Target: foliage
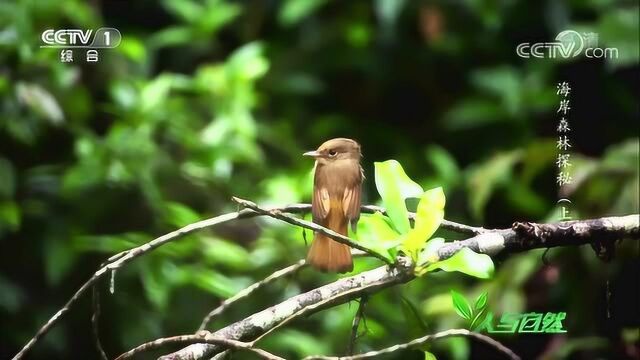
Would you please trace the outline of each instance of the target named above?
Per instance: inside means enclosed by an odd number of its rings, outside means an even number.
[[[638,5],[608,1],[566,2],[464,2],[408,1],[341,2],[329,1],[236,2],[225,0],[108,1],[0,1],[0,244],[0,357],[9,358],[54,313],[105,258],[196,220],[236,209],[229,198],[234,195],[268,205],[310,201],[312,163],[299,155],[331,137],[350,136],[363,144],[366,203],[374,203],[376,187],[390,216],[363,216],[356,236],[392,258],[398,248],[416,258],[424,271],[453,269],[484,278],[494,269],[468,253],[432,265],[438,245],[456,235],[438,228],[447,195],[447,219],[487,227],[508,227],[515,220],[552,221],[558,218],[555,158],[556,82],[569,81],[572,87],[573,186],[567,189],[576,219],[639,212],[638,135],[630,131],[637,122]],[[637,269],[637,248],[623,242],[613,263],[602,265],[590,249],[553,249],[545,257],[551,264],[545,267],[538,251],[496,261],[494,276],[484,282],[447,271],[429,272],[422,280],[372,296],[367,307],[367,333],[358,340],[357,350],[366,350],[464,324],[451,303],[450,288],[464,289],[465,294],[491,293],[491,310],[521,312],[534,307],[568,310],[568,342],[547,354],[563,358],[584,350],[592,357],[618,355],[634,340],[624,335],[638,320],[621,314],[639,302],[637,295],[625,293]],[[240,289],[304,257],[307,249],[300,229],[263,219],[241,222],[195,234],[160,249],[117,272],[113,296],[103,283],[101,333],[110,356],[158,336],[193,332],[207,312]],[[342,354],[356,307],[345,305],[289,325],[270,336],[264,347],[289,359],[316,353]],[[124,36],[119,48],[101,51],[99,64],[86,64],[78,51],[72,64],[61,63],[59,49],[40,49],[40,34],[47,28],[93,28],[116,26]],[[619,47],[619,59],[519,59],[513,51],[519,42],[551,41],[559,30],[598,31],[602,45]],[[87,308],[79,307],[37,346],[33,359],[96,358]],[[294,294],[333,280],[336,276],[305,271],[276,283],[233,307],[211,326],[218,328]],[[445,359],[492,358],[490,350],[473,347],[464,339],[447,339],[424,350]],[[524,358],[539,356],[550,339],[513,339]],[[357,259],[354,272],[380,265],[376,259]],[[614,310],[608,322],[592,320],[608,306]],[[399,312],[402,297],[410,300],[413,310]],[[403,214],[409,211],[420,213],[413,226]],[[373,163],[392,158],[398,162]]]
[[[438,248],[444,244],[444,239],[440,238],[429,240],[436,231],[444,218],[445,195],[441,187],[423,191],[422,187],[409,178],[400,164],[394,160],[375,163],[375,181],[390,221],[386,221],[379,212],[369,216],[363,216],[359,226],[365,230],[359,232],[359,240],[378,250],[386,250],[392,260],[398,250],[410,256],[416,267],[416,274],[421,276],[430,271],[438,269],[446,271],[458,271],[480,278],[488,278],[492,275],[494,267],[493,262],[489,256],[476,253],[469,249],[464,249],[448,259],[440,260],[437,254]],[[410,227],[406,201],[410,198],[419,198],[414,220],[414,226]]]

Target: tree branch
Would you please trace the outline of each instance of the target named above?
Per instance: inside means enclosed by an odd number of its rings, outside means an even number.
[[[217,337],[243,341],[252,338],[254,343],[267,334],[279,327],[299,317],[313,313],[325,308],[344,303],[354,298],[360,297],[364,294],[373,293],[387,287],[406,282],[413,279],[412,264],[405,258],[401,258],[396,267],[384,266],[342,279],[288,299],[217,331],[213,335]],[[222,350],[220,346],[204,344],[194,344],[179,351],[159,358],[165,360],[208,359]]]
[[[232,304],[237,301],[247,297],[257,290],[265,286],[275,280],[296,272],[301,268],[306,265],[306,260],[303,259],[285,268],[278,270],[262,280],[253,284],[229,298],[225,300],[216,308],[211,311],[203,320],[197,331],[207,330],[205,329],[213,319],[224,311]]]
[[[419,346],[427,342],[448,337],[457,336],[463,336],[472,337],[481,341],[491,346],[503,354],[508,358],[512,360],[519,360],[520,357],[499,342],[488,336],[464,329],[452,329],[421,337],[406,343],[394,345],[380,350],[368,352],[351,356],[336,357],[326,356],[310,356],[303,359],[304,360],[356,360],[376,357],[381,355],[412,348]]]
[[[524,223],[509,230],[488,230],[444,220],[441,227],[450,230],[475,236],[466,240],[447,244],[438,251],[440,259],[447,258],[463,247],[468,247],[479,252],[493,254],[505,249],[512,251],[523,251],[531,248],[581,244],[593,241],[593,235],[603,236],[596,242],[609,242],[609,238],[618,238],[624,236],[638,237],[638,215],[630,215],[625,217],[596,219],[587,224],[585,220],[559,224],[555,228],[551,225]],[[310,204],[297,204],[279,208],[253,210],[249,208],[190,224],[137,247],[122,252],[110,257],[107,264],[96,271],[74,294],[61,309],[56,312],[37,332],[13,358],[13,360],[21,360],[39,340],[68,312],[83,295],[105,275],[123,266],[136,258],[172,241],[199,230],[237,219],[266,215],[320,232],[338,241],[340,235],[313,223],[292,221],[293,217],[282,217],[283,213],[299,213],[310,212]],[[383,256],[345,238],[340,241],[388,262]],[[362,213],[372,213],[378,211],[385,213],[385,209],[374,206],[361,206]],[[409,277],[400,279],[388,278],[380,287],[388,286],[387,281],[392,284],[409,281]],[[572,244],[566,244],[561,240],[565,236],[572,240]],[[409,217],[416,216],[410,213]],[[356,292],[355,297],[360,295]]]
[[[358,333],[359,326],[361,321],[364,317],[364,313],[366,305],[368,298],[367,296],[362,296],[359,301],[358,308],[352,322],[352,327],[351,331],[350,340],[348,344],[347,353],[349,355],[353,355],[355,347],[355,344],[359,336]],[[366,326],[366,319],[365,321],[365,328]]]
[[[446,243],[438,250],[438,260],[443,260],[452,256],[462,248],[467,247],[479,253],[494,255],[502,251],[509,253],[556,246],[575,246],[590,243],[594,241],[611,241],[624,238],[632,238],[637,240],[640,236],[640,219],[637,214],[628,216],[566,222],[555,224],[516,223],[510,229],[485,230],[480,234],[465,240]],[[351,277],[341,279],[327,285],[293,297],[215,332],[216,336],[233,339],[243,340],[261,337],[295,318],[315,312],[327,307],[338,305],[366,294],[370,294],[385,288],[413,280],[412,265],[403,257],[396,267],[383,266]],[[195,344],[160,358],[164,360],[198,360],[210,357],[221,350],[214,345],[202,344]]]
[[[561,246],[578,246],[587,244],[604,243],[612,244],[616,240],[627,238],[636,240],[640,238],[640,215],[635,214],[619,217],[608,217],[596,219],[570,221],[553,224],[543,224],[527,222],[517,222],[513,224],[511,229],[490,230],[465,240],[446,243],[438,250],[438,260],[443,260],[448,258],[464,247],[469,248],[475,252],[487,254],[492,256],[502,251],[513,252],[520,252],[540,248],[549,248]]]
[[[222,215],[191,224],[157,238],[149,242],[134,248],[122,252],[111,257],[113,260],[95,272],[91,278],[85,282],[67,302],[64,306],[49,319],[28,342],[19,353],[14,356],[12,360],[17,360],[22,359],[41,337],[47,333],[71,308],[80,298],[89,289],[100,279],[111,271],[119,268],[136,258],[153,250],[171,241],[182,237],[195,231],[222,223],[241,218],[251,216],[255,216],[255,212],[249,210],[244,211],[235,212]]]
[[[123,251],[110,257],[107,264],[99,268],[74,294],[61,309],[56,312],[36,333],[12,359],[19,360],[23,358],[39,340],[43,336],[65,315],[86,292],[104,276],[112,270],[119,268],[132,260],[149,252],[165,244],[183,237],[193,232],[234,220],[264,215],[250,209],[243,209],[245,210],[225,214],[187,225],[179,229],[159,237],[149,242],[134,248]],[[311,211],[311,204],[294,204],[288,206],[270,209],[269,211],[287,213],[306,213]],[[451,226],[450,230],[467,233],[474,228],[451,222],[445,221],[442,226],[445,227]],[[368,206],[366,205],[361,208],[363,213],[372,213],[378,211],[385,213],[385,209],[374,206]],[[410,217],[415,215],[409,214]]]
[[[387,257],[358,243],[346,236],[340,234],[315,223],[296,218],[281,211],[277,210],[268,210],[259,206],[253,202],[235,197],[231,199],[237,203],[262,215],[268,216],[297,226],[309,229],[322,234],[338,242],[367,253],[372,256],[381,260],[388,264],[394,263]]]
[[[163,346],[171,344],[177,344],[186,345],[194,343],[205,343],[234,349],[250,351],[255,353],[263,359],[272,360],[286,360],[264,350],[254,347],[253,343],[249,343],[223,338],[214,337],[210,332],[199,332],[199,334],[193,335],[182,335],[158,339],[141,345],[117,357],[116,360],[123,360],[128,359],[140,353]]]

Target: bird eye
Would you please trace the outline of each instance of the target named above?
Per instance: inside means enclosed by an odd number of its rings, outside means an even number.
[[[332,158],[333,157],[337,155],[337,152],[336,151],[332,149],[333,150],[329,150],[329,154]]]

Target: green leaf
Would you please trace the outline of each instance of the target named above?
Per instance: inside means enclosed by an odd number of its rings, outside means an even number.
[[[436,356],[432,353],[428,351],[423,351],[424,353],[424,360],[437,360]]]
[[[160,266],[155,261],[153,265],[146,263],[141,266],[140,276],[141,276],[142,283],[147,299],[158,309],[163,310],[167,308],[169,300],[171,288],[171,284],[167,283],[162,277],[159,270]]]
[[[439,227],[444,217],[445,196],[441,187],[426,191],[422,194],[417,210],[415,220],[415,226],[409,233],[402,245],[403,250],[413,258],[414,262],[418,260],[418,255],[427,241]]]
[[[168,11],[175,15],[179,17],[186,22],[195,22],[201,15],[203,10],[204,10],[202,6],[196,2],[191,1],[179,0],[165,0],[161,3]]]
[[[124,38],[120,44],[117,49],[131,60],[141,63],[145,62],[147,58],[147,52],[143,41],[134,37],[130,36]]]
[[[383,255],[391,261],[394,261],[396,249],[400,243],[401,237],[391,226],[387,217],[378,212],[371,215],[363,215],[358,223],[357,232],[354,234],[355,238],[365,246]]]
[[[506,118],[505,111],[501,108],[500,104],[495,101],[487,99],[470,97],[462,101],[455,105],[443,116],[442,121],[443,126],[449,130],[466,130],[479,128],[484,126],[502,121]]]
[[[598,46],[602,48],[617,48],[617,55],[607,59],[608,64],[614,68],[633,65],[637,63],[640,56],[640,37],[638,34],[639,20],[637,15],[640,10],[636,5],[635,7],[621,8],[604,12],[596,26],[596,30],[599,35],[599,42]]]
[[[231,278],[219,272],[211,270],[192,267],[187,269],[187,278],[190,283],[216,296],[227,298],[232,296],[246,287],[250,284],[250,280],[243,278]]]
[[[269,337],[264,340],[264,346],[278,353],[282,353],[297,354],[291,357],[302,358],[315,354],[327,353],[331,351],[331,346],[326,342],[318,342],[316,336],[303,331],[291,329],[284,329],[283,331],[279,332],[272,337]]]
[[[20,227],[22,216],[21,209],[17,203],[12,201],[0,201],[0,236],[5,231],[17,231]]]
[[[428,328],[420,312],[416,307],[410,300],[403,296],[401,298],[401,309],[403,313],[405,320],[405,324],[408,331],[411,337],[417,337],[424,333],[428,332]]]
[[[0,156],[0,200],[5,199],[12,198],[14,194],[15,190],[15,174],[13,166],[11,162],[4,158]]]
[[[455,184],[461,179],[460,170],[456,161],[450,153],[442,147],[434,145],[430,145],[426,150],[425,154],[427,161],[431,164],[433,169],[439,180],[441,185],[443,181],[447,184]]]
[[[467,184],[469,192],[469,205],[473,216],[477,219],[482,219],[484,209],[486,204],[490,199],[495,189],[507,183],[511,180],[513,167],[522,157],[522,151],[518,150],[509,152],[499,153],[483,163],[472,166],[469,170]]]
[[[159,31],[152,36],[148,38],[147,44],[153,48],[158,48],[167,47],[186,44],[189,43],[193,36],[191,29],[187,26],[177,25],[179,26],[173,26],[167,27]]]
[[[491,257],[485,254],[479,254],[474,252],[468,248],[463,248],[451,257],[445,260],[427,266],[426,271],[431,271],[438,269],[449,272],[454,271],[458,271],[475,277],[487,279],[493,275],[494,271],[494,265]]]
[[[426,271],[422,271],[424,270],[419,268],[428,264],[435,263],[439,260],[438,255],[438,249],[444,245],[446,239],[440,238],[433,238],[427,242],[423,250],[419,254],[417,262],[417,270],[418,275],[422,275]]]
[[[166,202],[165,205],[166,217],[165,221],[169,224],[175,227],[182,227],[200,220],[199,214],[187,206],[180,203],[174,202]]]
[[[167,98],[172,85],[172,76],[165,74],[157,77],[152,81],[146,84],[142,89],[140,93],[140,107],[143,112],[151,111],[160,107],[160,106]]]
[[[415,224],[414,228],[416,232],[420,233],[425,239],[429,239],[435,232],[438,228],[444,217],[445,195],[442,188],[438,187],[424,192],[420,199],[417,210],[415,220]]]
[[[46,278],[48,285],[59,286],[65,277],[72,269],[78,257],[78,253],[73,248],[71,242],[65,239],[53,238],[49,238],[44,245],[44,261]]]
[[[454,308],[457,313],[462,317],[468,320],[472,320],[472,310],[470,305],[467,301],[465,297],[461,294],[451,289],[451,297]]]
[[[304,1],[298,0],[287,0],[282,6],[278,16],[278,22],[286,27],[296,24],[304,18],[310,15],[320,7],[325,4],[328,0],[308,0]]]
[[[487,303],[488,292],[485,291],[477,298],[474,307],[475,311],[478,311],[484,309]]]
[[[249,252],[242,246],[237,243],[222,239],[215,238],[206,236],[208,237],[201,237],[201,243],[199,246],[200,250],[207,261],[212,264],[221,264],[238,271],[250,269],[255,265],[251,260]]]
[[[379,242],[383,243],[397,240],[400,235],[394,230],[389,222],[388,218],[383,215],[379,211],[371,215],[363,214],[358,222],[356,237],[359,240],[373,242]]]
[[[411,197],[418,197],[423,191],[421,187],[407,176],[402,167],[396,160],[387,160],[389,161],[375,163],[375,179],[376,187],[383,201],[385,207],[395,229],[402,234],[406,233],[410,230],[410,226],[408,218],[408,213],[406,208],[405,199]]]
[[[18,82],[16,85],[16,90],[19,100],[25,104],[36,114],[48,120],[53,125],[61,125],[64,121],[64,115],[58,102],[54,96],[47,90],[43,87],[37,84],[33,84]]]
[[[470,347],[469,342],[466,338],[460,337],[452,337],[440,340],[438,343],[439,348],[442,348],[444,352],[448,355],[451,360],[465,360],[470,358]]]

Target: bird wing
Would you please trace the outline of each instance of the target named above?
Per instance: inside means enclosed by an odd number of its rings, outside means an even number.
[[[348,218],[354,232],[360,215],[361,199],[361,184],[362,180],[361,179],[351,186],[345,188],[342,202],[342,206],[345,216]]]
[[[313,221],[317,223],[321,223],[327,216],[329,212],[330,208],[330,199],[328,189],[324,187],[316,186],[314,188],[312,203],[312,209]]]

